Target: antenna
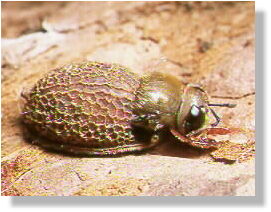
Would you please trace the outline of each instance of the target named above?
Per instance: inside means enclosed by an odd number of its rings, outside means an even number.
[[[211,107],[213,106],[224,107],[232,108],[236,107],[236,104],[232,104],[226,103],[224,104],[208,104],[208,106],[212,106]]]
[[[210,108],[211,113],[212,113],[216,120],[216,122],[210,125],[213,127],[215,127],[219,124],[220,120],[219,116],[216,114],[214,110]]]
[[[208,104],[209,107],[216,106],[221,107],[225,107],[232,108],[236,107],[236,104],[232,104],[227,103],[223,104]],[[214,127],[218,125],[220,121],[220,118],[219,117],[212,108],[209,108],[214,117],[215,117],[216,121],[216,122],[210,125],[213,127]]]

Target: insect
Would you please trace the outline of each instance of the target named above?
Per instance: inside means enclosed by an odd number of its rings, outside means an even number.
[[[100,155],[113,155],[121,153],[141,151],[155,146],[159,143],[162,132],[168,130],[177,138],[194,146],[205,148],[215,147],[218,143],[206,136],[197,135],[206,135],[207,131],[217,126],[220,120],[212,108],[214,106],[235,107],[231,104],[209,104],[207,93],[197,85],[185,85],[173,76],[165,74],[154,72],[147,76],[140,77],[121,65],[95,62],[85,62],[66,66],[57,69],[38,81],[30,91],[22,94],[25,100],[25,104],[22,114],[23,122],[30,132],[37,137],[36,143],[46,148],[74,154],[91,156]],[[215,118],[215,122],[210,124],[211,116]]]

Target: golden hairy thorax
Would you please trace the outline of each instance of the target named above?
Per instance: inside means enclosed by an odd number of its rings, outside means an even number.
[[[180,106],[182,98],[182,92],[185,86],[181,82],[174,77],[170,75],[164,74],[157,72],[151,74],[142,78],[142,80],[136,96],[135,106],[136,114],[142,115],[143,114],[153,113],[155,112],[159,114],[161,123],[175,128],[176,115],[177,111]]]

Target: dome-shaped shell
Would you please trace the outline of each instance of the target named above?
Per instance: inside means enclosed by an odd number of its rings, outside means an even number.
[[[72,148],[102,148],[121,147],[137,144],[137,142],[133,135],[130,122],[134,117],[131,108],[132,103],[135,99],[135,95],[140,83],[139,77],[125,68],[115,64],[107,64],[95,62],[85,62],[87,63],[73,64],[55,70],[48,75],[37,82],[26,98],[26,104],[23,113],[23,121],[32,132],[51,141],[50,146],[54,148],[54,145],[64,148],[68,145],[71,151],[77,151]]]

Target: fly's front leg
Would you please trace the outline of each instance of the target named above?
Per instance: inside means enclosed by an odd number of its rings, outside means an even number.
[[[146,129],[146,130],[155,131],[157,127],[158,124],[159,126],[159,115],[157,114],[146,114],[144,115],[140,115],[133,119],[131,123],[133,127],[138,127]]]
[[[153,133],[150,140],[150,147],[154,146],[159,143],[161,135],[161,131],[163,127],[164,129],[164,125],[160,124],[160,118],[158,114],[145,114],[147,115],[142,115],[132,120],[132,125],[136,127],[140,127],[147,130],[152,131],[153,131]]]
[[[162,130],[164,127],[165,126],[161,124],[157,124],[154,130],[154,133],[151,138],[150,143],[151,146],[156,146],[154,145],[158,144],[161,139],[161,134]]]

